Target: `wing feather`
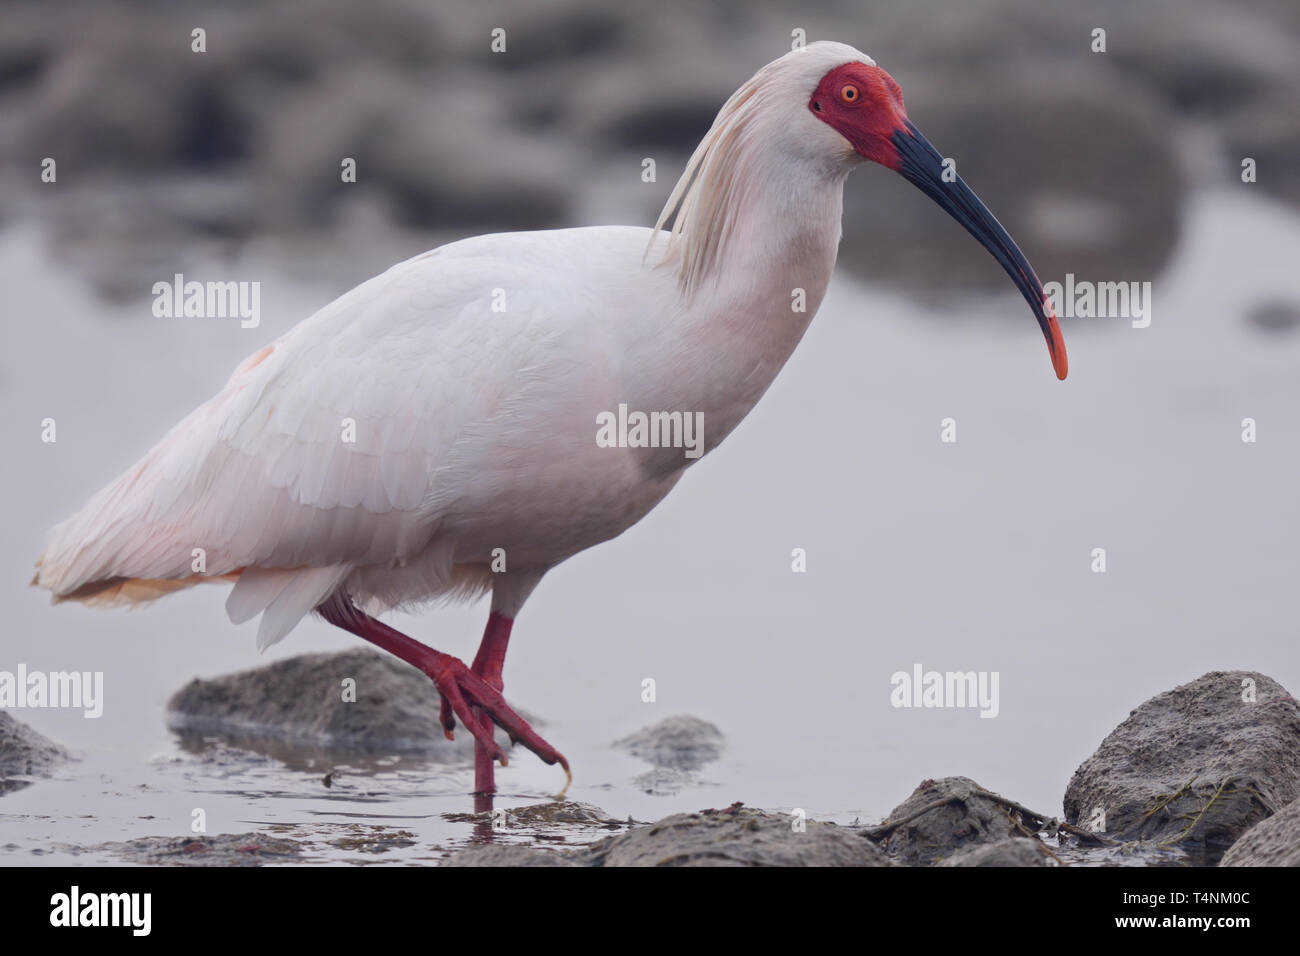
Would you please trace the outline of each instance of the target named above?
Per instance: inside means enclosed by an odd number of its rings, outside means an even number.
[[[166,583],[239,576],[227,606],[233,621],[263,613],[258,643],[274,642],[358,568],[381,590],[383,569],[401,566],[428,550],[444,514],[466,487],[493,479],[476,473],[488,442],[502,439],[497,423],[517,412],[522,392],[548,375],[562,389],[570,367],[548,363],[548,348],[560,363],[560,338],[584,334],[555,304],[575,301],[592,316],[589,298],[556,268],[565,258],[608,247],[615,233],[636,262],[645,231],[568,230],[559,232],[478,237],[406,261],[353,289],[241,363],[219,393],[179,422],[137,463],[51,532],[35,581],[60,599],[94,592],[123,600],[146,599],[170,591]],[[453,571],[450,543],[431,560],[437,570],[412,571],[409,580],[427,581],[430,589],[465,587]],[[501,467],[521,467],[510,443],[535,440],[503,436]],[[494,289],[510,289],[510,310],[492,311]],[[345,423],[355,427],[355,441],[345,441]],[[205,566],[195,569],[195,549],[202,549]]]

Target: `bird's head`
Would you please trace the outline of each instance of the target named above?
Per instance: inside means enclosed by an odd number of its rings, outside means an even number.
[[[841,44],[811,44],[806,50],[818,49],[808,64],[819,77],[806,103],[807,114],[839,135],[835,144],[846,159],[871,161],[896,171],[945,209],[993,255],[1027,300],[1045,336],[1055,372],[1062,381],[1067,375],[1067,358],[1063,340],[1053,309],[1036,274],[1014,241],[988,209],[909,120],[899,84],[865,55]],[[801,51],[782,58],[793,63],[808,51]],[[824,71],[827,56],[843,61]],[[805,122],[798,125],[806,131],[818,129]]]

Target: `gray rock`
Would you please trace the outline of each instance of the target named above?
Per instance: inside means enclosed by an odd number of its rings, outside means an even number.
[[[97,21],[73,35],[82,39],[66,43],[49,59],[40,82],[33,85],[31,97],[19,113],[23,140],[41,143],[45,153],[59,162],[59,181],[188,168],[209,168],[248,161],[256,126],[235,98],[235,65],[219,53],[204,56],[190,52],[189,30],[181,17],[101,18],[86,10],[82,14]]]
[[[21,722],[5,711],[0,711],[0,795],[27,786],[32,780],[26,778],[46,776],[55,767],[71,757],[66,750]]]
[[[515,845],[486,844],[468,847],[441,861],[440,866],[461,867],[572,867],[581,865],[562,852],[544,850]]]
[[[614,117],[600,133],[601,138],[610,148],[641,152],[649,156],[658,155],[659,151],[691,153],[707,132],[726,97],[707,96],[698,94],[669,102],[660,101],[638,104]]]
[[[281,825],[270,827],[268,831],[211,835],[188,834],[163,836],[156,835],[92,845],[56,844],[54,849],[70,854],[98,859],[109,857],[131,865],[218,866],[224,867],[319,863],[330,861],[364,865],[376,862],[386,854],[405,851],[417,844],[414,833],[400,828],[370,823],[352,822],[324,827]]]
[[[954,84],[941,75],[918,77],[907,97],[909,115],[943,155],[955,159],[957,172],[1005,226],[1029,258],[1042,281],[1062,281],[1068,271],[1081,280],[1149,280],[1167,262],[1177,240],[1185,180],[1165,114],[1105,74],[1092,77],[1081,67],[1066,73],[995,73],[982,77],[978,84]],[[900,178],[868,168],[850,177],[845,190],[844,236],[839,261],[849,269],[874,280],[921,290],[976,288],[1016,294],[994,259],[939,207]]]
[[[567,144],[548,142],[514,128],[500,114],[499,99],[491,101],[484,95],[476,105],[463,92],[452,100],[431,101],[428,97],[413,98],[401,115],[393,118],[361,156],[372,166],[369,174],[384,185],[395,221],[408,227],[453,230],[464,236],[487,231],[534,229],[569,224],[575,159]],[[455,136],[446,132],[452,128],[460,130]],[[496,113],[497,122],[484,119]]]
[[[175,837],[149,837],[118,843],[107,843],[86,849],[92,851],[105,852],[131,863],[142,865],[207,866],[256,866],[272,863],[302,862],[304,849],[298,841],[251,832],[242,834],[226,834],[214,836],[194,835]]]
[[[470,813],[445,813],[442,818],[451,823],[471,825],[476,844],[443,861],[440,865],[463,866],[557,866],[592,865],[591,860],[561,846],[583,846],[602,836],[627,830],[632,824],[631,820],[614,820],[598,807],[589,804],[558,800],[549,800],[539,804]]]
[[[658,723],[615,741],[613,745],[661,769],[691,771],[696,770],[717,759],[721,752],[724,740],[722,732],[712,723],[687,715],[673,715]]]
[[[1272,334],[1290,334],[1300,327],[1300,303],[1283,300],[1269,300],[1257,304],[1249,309],[1246,318],[1248,323],[1258,330]]]
[[[1294,84],[1294,43],[1282,39],[1276,19],[1261,8],[1267,4],[1254,4],[1255,10],[1229,9],[1209,1],[1194,9],[1188,4],[1165,1],[1161,17],[1135,16],[1136,9],[1128,5],[1127,35],[1113,35],[1107,54],[1131,82],[1155,92],[1180,111],[1199,118],[1213,119]]]
[[[564,142],[548,142],[510,122],[504,112],[510,99],[487,78],[460,75],[448,66],[421,88],[377,65],[359,64],[352,71],[321,79],[320,85],[295,93],[293,109],[267,128],[257,171],[260,192],[266,197],[263,221],[278,230],[334,225],[344,204],[365,197],[379,197],[395,225],[432,230],[449,240],[486,231],[537,228],[567,222],[574,157]],[[342,184],[339,164],[344,156],[356,160],[357,182]],[[314,158],[304,171],[304,156]]]
[[[1248,186],[1242,184],[1242,188],[1255,189],[1300,206],[1300,130],[1289,113],[1280,112],[1280,105],[1262,104],[1240,116],[1229,131],[1228,167],[1224,172],[1224,181],[1235,185],[1240,183],[1242,159],[1251,158],[1256,161],[1256,181]],[[1300,95],[1300,91],[1290,93],[1287,101],[1293,104]]]
[[[689,771],[669,768],[657,767],[638,775],[631,781],[638,790],[650,795],[663,796],[674,795],[689,787],[694,786],[697,782],[695,774]]]
[[[640,827],[600,842],[573,857],[588,866],[888,866],[886,856],[856,830],[809,820],[804,832],[795,832],[790,815],[769,813],[736,805],[730,808],[669,816],[648,827]]]
[[[1219,866],[1300,866],[1300,799],[1290,803],[1275,814],[1252,827],[1231,846],[1220,861]]]
[[[473,737],[460,727],[454,742],[445,740],[439,721],[440,698],[432,681],[418,670],[390,656],[364,648],[337,653],[300,655],[256,669],[207,680],[195,679],[175,694],[168,703],[168,725],[181,733],[226,735],[238,738],[242,745],[259,738],[308,744],[341,752],[410,752],[448,760],[468,759],[473,753]],[[355,680],[356,701],[343,701],[343,680]],[[503,746],[509,743],[499,734]]]
[[[500,68],[510,73],[528,71],[582,59],[605,56],[611,50],[623,47],[626,34],[635,27],[635,9],[614,5],[606,5],[566,1],[535,8],[521,4],[512,10],[509,22],[507,51],[496,59]]]
[[[935,864],[941,867],[1023,867],[1046,866],[1050,859],[1044,847],[1036,844],[1036,839],[1011,838],[988,844],[966,846]]]
[[[953,855],[963,848],[985,844],[997,844],[1007,840],[1027,837],[1021,828],[1034,829],[1032,820],[1017,825],[1016,811],[996,795],[965,776],[923,781],[906,800],[894,809],[883,823],[868,830],[878,836],[890,855],[909,865],[930,865]]]
[[[602,174],[619,177],[619,221],[644,222],[727,95],[785,45],[791,25],[778,5],[679,5],[662,17],[643,2],[617,7],[575,0],[507,11],[508,52],[493,54],[476,0],[448,0],[436,8],[394,0],[377,0],[363,9],[348,0],[316,0],[311,17],[294,16],[291,0],[239,6],[207,17],[208,53],[191,53],[189,12],[132,4],[108,14],[87,0],[10,7],[0,45],[0,85],[9,121],[0,131],[1,199],[20,198],[41,220],[66,219],[57,241],[87,245],[79,264],[124,254],[113,247],[151,245],[150,274],[168,275],[179,253],[218,242],[222,254],[259,239],[313,237],[349,271],[353,203],[384,210],[369,239],[379,246],[400,240],[406,252],[482,230],[571,224]],[[1260,159],[1259,189],[1300,202],[1300,158],[1293,115],[1299,84],[1294,64],[1300,17],[1289,0],[1242,0],[1227,11],[1220,0],[1098,0],[1077,8],[1025,0],[971,0],[958,6],[921,0],[871,12],[869,30],[834,4],[800,13],[809,38],[837,38],[864,47],[902,82],[912,115],[1017,236],[1045,281],[1069,270],[1090,279],[1147,278],[1166,260],[1177,229],[1176,204],[1183,191],[1176,126],[1188,117],[1236,152]],[[851,178],[844,262],[852,270],[919,289],[1005,285],[994,264],[928,201],[876,171]],[[193,186],[166,191],[178,177],[218,179],[236,200],[222,204]],[[31,164],[35,155],[58,158],[58,188],[39,184]],[[660,180],[653,188],[639,181],[639,160],[648,154],[659,162]],[[344,154],[359,160],[359,182],[342,186],[337,165]],[[1090,52],[1090,30],[1103,23],[1109,33],[1107,53]]]
[[[1211,864],[1249,828],[1300,796],[1300,704],[1278,683],[1260,673],[1217,671],[1150,699],[1129,715],[1075,771],[1063,800],[1066,821],[1083,827],[1104,813],[1104,833],[1123,840],[1143,839],[1180,847]],[[1255,702],[1243,701],[1243,683],[1253,682]]]
[[[598,807],[580,802],[551,800],[543,803],[508,809],[505,815],[505,826],[512,829],[532,829],[540,833],[561,826],[579,828],[620,829],[628,824],[624,821],[614,820]]]

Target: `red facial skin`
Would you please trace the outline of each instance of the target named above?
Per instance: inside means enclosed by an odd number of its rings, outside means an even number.
[[[831,70],[823,76],[807,106],[811,113],[840,133],[860,156],[904,175],[958,220],[976,239],[997,257],[1029,303],[1046,338],[1056,374],[1062,381],[1067,375],[1067,358],[1059,325],[1032,267],[1000,224],[960,179],[955,180],[954,192],[962,197],[959,201],[937,187],[938,168],[931,174],[929,163],[939,163],[939,155],[909,122],[899,85],[881,68],[853,61]],[[909,157],[906,167],[899,149]]]
[[[900,164],[898,153],[891,140],[893,134],[904,127],[907,118],[901,88],[882,68],[856,62],[845,64],[830,71],[824,76],[809,103],[809,112],[842,134],[861,157],[897,171]]]

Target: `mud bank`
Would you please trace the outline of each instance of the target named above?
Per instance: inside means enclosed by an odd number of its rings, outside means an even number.
[[[458,866],[975,866],[1236,866],[1300,864],[1300,704],[1266,674],[1217,670],[1151,698],[1129,714],[1078,767],[1067,785],[1060,814],[1032,808],[965,776],[925,779],[879,823],[819,821],[800,808],[757,809],[737,801],[647,822],[615,819],[596,805],[558,800],[477,812],[443,813],[471,842],[431,843],[396,825],[283,824],[237,835],[158,836],[66,849],[74,853],[156,865],[268,865],[338,860],[361,865],[389,860]],[[437,695],[422,674],[369,651],[305,655],[251,671],[187,685],[172,698],[169,720],[182,738],[197,733],[219,740],[224,760],[286,761],[276,748],[308,744],[335,756],[413,749],[430,755],[424,775],[467,767],[472,756],[464,741],[452,747],[437,732]],[[692,716],[675,715],[609,744],[652,765],[651,774],[633,778],[636,786],[690,779],[722,754],[726,738],[716,726]],[[0,792],[29,784],[69,758],[65,750],[0,712]]]

